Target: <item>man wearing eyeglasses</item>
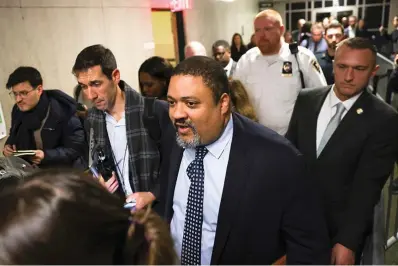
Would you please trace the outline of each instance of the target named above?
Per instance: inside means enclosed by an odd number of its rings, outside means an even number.
[[[221,63],[226,73],[229,78],[232,78],[234,72],[236,68],[237,63],[231,58],[231,50],[230,46],[228,42],[224,40],[218,40],[213,44],[212,48],[213,56],[215,60]]]
[[[337,44],[341,42],[345,38],[344,33],[344,28],[340,23],[336,22],[332,22],[325,30],[325,35],[324,37],[327,43],[328,47],[327,51],[323,53],[315,55],[321,67],[328,85],[334,84],[333,62]]]
[[[12,122],[9,136],[3,151],[4,156],[13,156],[16,151],[34,151],[34,155],[28,155],[25,159],[41,168],[62,166],[63,167],[85,168],[86,161],[83,155],[88,147],[86,144],[83,126],[76,114],[76,103],[74,99],[63,92],[59,90],[43,90],[43,81],[40,72],[36,69],[32,67],[18,67],[9,77],[6,86],[15,102],[12,112]]]

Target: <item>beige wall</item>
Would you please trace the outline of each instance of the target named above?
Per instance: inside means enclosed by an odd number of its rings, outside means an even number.
[[[8,128],[10,124],[10,115],[12,103],[5,90],[5,84],[10,73],[20,65],[30,65],[39,69],[43,76],[45,88],[57,88],[71,94],[76,81],[71,73],[71,69],[78,53],[87,46],[100,43],[111,49],[115,55],[120,69],[122,78],[135,88],[137,88],[137,72],[140,65],[146,58],[153,55],[153,46],[149,45],[153,40],[150,4],[150,0],[0,0],[0,80],[1,88],[0,97]],[[1,149],[4,144],[4,138],[0,143]]]
[[[231,42],[232,36],[235,32],[242,34],[242,32],[245,43],[248,43],[253,32],[253,18],[258,12],[258,0],[236,0],[233,2],[222,2],[214,0],[193,0],[193,9],[184,11],[184,20],[185,22],[187,42],[192,41],[198,41],[203,43],[206,48],[209,56],[211,53],[211,46],[217,39],[224,39],[229,42]]]

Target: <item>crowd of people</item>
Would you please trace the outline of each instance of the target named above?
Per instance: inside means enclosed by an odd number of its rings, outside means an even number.
[[[247,48],[240,34],[234,34],[231,42],[216,40],[211,48],[212,56],[206,56],[206,50],[200,42],[190,42],[185,48],[186,58],[175,67],[162,57],[154,56],[143,62],[138,72],[139,87],[135,90],[124,81],[113,52],[102,45],[94,45],[84,48],[76,57],[72,70],[77,82],[74,98],[58,90],[45,90],[40,72],[33,67],[21,66],[11,73],[6,86],[15,101],[10,132],[3,153],[9,159],[24,150],[26,162],[38,168],[37,172],[27,178],[9,177],[14,182],[5,182],[0,177],[0,212],[3,217],[0,221],[0,264],[181,264],[185,265],[214,264],[327,264],[346,265],[359,264],[366,241],[372,230],[373,209],[379,200],[381,191],[394,166],[398,153],[398,114],[392,107],[369,92],[366,87],[379,68],[376,62],[377,49],[370,38],[355,36],[359,32],[349,17],[347,27],[334,20],[311,26],[309,35],[303,31],[307,23],[301,19],[299,31],[290,34],[298,43],[290,42],[281,15],[274,10],[268,9],[258,13],[253,22],[255,31]],[[122,204],[134,202],[132,210],[124,208]]]

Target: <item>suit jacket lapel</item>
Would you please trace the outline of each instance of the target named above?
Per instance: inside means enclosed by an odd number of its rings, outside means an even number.
[[[233,135],[228,163],[220,207],[218,217],[217,226],[213,250],[211,264],[219,264],[219,260],[226,242],[233,223],[236,219],[236,216],[239,210],[243,206],[239,206],[241,197],[237,195],[244,195],[245,188],[249,177],[247,173],[248,169],[247,164],[248,160],[241,159],[246,158],[248,150],[245,144],[247,141],[244,135],[244,128],[240,116],[233,113]]]
[[[350,134],[346,134],[347,131],[353,129],[351,128],[356,128],[362,124],[361,118],[364,117],[357,113],[358,108],[363,110],[367,100],[370,96],[368,92],[365,89],[364,91],[347,113],[343,118],[333,134],[332,135],[318,158],[319,158],[326,153],[332,147],[343,140],[345,135],[346,136]]]
[[[166,220],[170,222],[172,218],[173,214],[173,204],[174,192],[178,174],[183,154],[184,149],[177,145],[177,142],[173,144],[172,149],[170,157],[170,166],[169,171],[167,176],[168,178],[168,182],[166,198],[165,213]]]
[[[316,145],[317,133],[317,123],[319,114],[325,100],[332,86],[328,86],[321,90],[317,90],[314,94],[314,99],[313,106],[309,108],[313,108],[311,112],[308,113],[313,114],[315,114],[313,116],[309,117],[310,121],[310,127],[308,131],[307,140],[305,143],[309,143],[310,146],[308,150],[311,157],[314,161],[317,157],[317,149]]]

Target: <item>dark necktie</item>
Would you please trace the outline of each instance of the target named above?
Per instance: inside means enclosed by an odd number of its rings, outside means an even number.
[[[203,160],[208,151],[204,146],[196,147],[196,152],[194,161],[191,162],[187,169],[187,174],[191,182],[189,190],[185,219],[181,255],[181,265],[200,265],[201,259],[201,242],[202,234],[203,212],[204,184],[204,169]]]

